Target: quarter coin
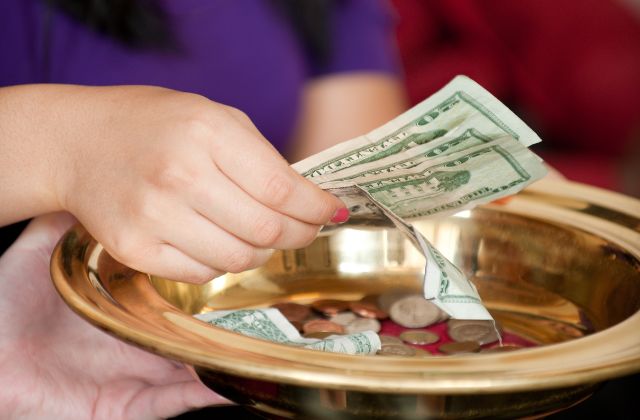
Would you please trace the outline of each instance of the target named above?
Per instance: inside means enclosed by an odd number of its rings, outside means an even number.
[[[388,356],[392,356],[411,357],[415,355],[417,351],[413,348],[402,344],[393,344],[384,346],[376,353],[379,355]]]
[[[337,314],[330,317],[329,320],[343,326],[345,326],[356,319],[357,319],[357,315],[356,315],[352,312],[349,311],[345,312],[341,312]]]
[[[407,343],[417,345],[426,345],[435,343],[440,340],[440,337],[436,334],[432,332],[423,330],[411,330],[409,331],[405,331],[400,334],[400,339]]]
[[[409,328],[421,328],[426,327],[435,323],[440,319],[441,312],[439,308],[432,303],[428,301],[421,295],[410,295],[402,298],[394,302],[391,307],[389,313],[392,320],[402,326]]]
[[[448,333],[451,339],[458,342],[469,341],[475,341],[482,345],[497,341],[499,337],[492,321],[476,320],[448,320]]]
[[[378,320],[370,318],[357,318],[345,326],[345,330],[348,334],[352,334],[360,332],[369,331],[379,332],[381,327],[380,323]]]

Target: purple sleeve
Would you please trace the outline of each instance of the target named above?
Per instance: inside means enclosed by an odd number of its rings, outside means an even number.
[[[314,67],[311,75],[318,76],[333,73],[359,71],[373,71],[394,74],[398,74],[400,70],[400,63],[394,34],[395,22],[392,6],[385,0],[349,0],[337,3],[330,22],[331,50],[328,62],[324,65]]]

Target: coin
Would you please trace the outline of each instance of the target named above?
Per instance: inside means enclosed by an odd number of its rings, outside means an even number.
[[[332,335],[336,335],[338,333],[332,332],[322,331],[318,331],[316,332],[312,332],[306,333],[302,336],[306,338],[324,339]]]
[[[311,313],[311,309],[307,306],[291,302],[283,302],[272,305],[271,307],[279,310],[285,318],[291,322],[296,321],[303,321],[308,318]]]
[[[410,357],[415,355],[417,351],[413,348],[402,344],[392,344],[390,345],[386,345],[382,346],[380,350],[376,353],[379,355],[388,356],[395,356]]]
[[[320,319],[315,319],[307,322],[303,324],[303,329],[304,333],[320,332],[345,333],[344,327],[328,320]]]
[[[440,316],[440,309],[432,303],[428,301],[421,295],[410,295],[402,298],[394,302],[391,307],[389,313],[392,320],[402,326],[409,328],[422,328],[433,324],[439,320]]]
[[[303,322],[301,321],[292,320],[294,321],[290,321],[293,326],[300,332],[302,331],[303,327]]]
[[[322,313],[328,316],[331,316],[344,311],[348,309],[349,303],[350,302],[332,299],[325,299],[321,300],[318,300],[312,303],[311,307],[317,311]]]
[[[388,335],[379,335],[380,340],[382,345],[399,344],[403,344],[402,340],[400,338]]]
[[[350,302],[349,307],[352,312],[362,317],[367,318],[384,319],[388,317],[388,314],[384,311],[380,309],[377,305],[370,303],[359,301],[361,302]]]
[[[483,349],[479,351],[482,353],[495,353],[508,352],[518,350],[523,348],[523,347],[516,345],[502,345],[504,346],[499,346]]]
[[[482,345],[497,341],[499,337],[492,321],[476,320],[448,320],[448,333],[451,339],[458,342],[469,341],[474,341]]]
[[[366,331],[370,331],[379,332],[381,327],[380,323],[378,320],[370,318],[357,318],[345,326],[345,331],[350,334]]]
[[[435,343],[440,340],[440,337],[436,334],[432,332],[423,330],[408,330],[410,331],[405,331],[400,334],[400,338],[404,341],[410,344],[419,345],[426,345]]]
[[[330,317],[329,320],[343,326],[345,326],[356,319],[357,319],[357,315],[356,315],[352,312],[348,311],[346,312],[341,312]]]
[[[469,341],[463,342],[452,342],[441,345],[438,348],[439,351],[446,354],[455,354],[474,353],[479,351],[480,346],[477,342]]]

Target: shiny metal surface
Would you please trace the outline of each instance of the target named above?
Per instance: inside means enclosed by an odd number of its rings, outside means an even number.
[[[441,220],[417,222],[421,231],[473,278],[486,304],[505,329],[538,343],[539,347],[496,353],[410,359],[396,357],[350,356],[293,348],[249,338],[203,324],[189,315],[206,310],[263,306],[282,301],[307,303],[318,298],[354,299],[396,288],[421,290],[422,257],[396,230],[346,226],[321,236],[311,245],[303,250],[277,252],[263,268],[235,275],[225,275],[201,287],[149,277],[117,263],[78,225],[68,232],[55,250],[51,266],[54,283],[69,306],[93,324],[126,341],[162,355],[191,364],[208,386],[229,398],[275,416],[309,418],[463,418],[536,416],[562,409],[588,397],[602,380],[640,371],[640,202],[631,198],[569,182],[540,181],[506,203],[486,206]]]

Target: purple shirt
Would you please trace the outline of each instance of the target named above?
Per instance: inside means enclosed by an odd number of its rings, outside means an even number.
[[[43,30],[44,8],[40,0],[0,0],[0,86],[43,82],[94,85],[112,85],[135,84],[155,85],[200,94],[216,101],[236,107],[246,112],[260,130],[281,152],[285,152],[297,117],[303,86],[309,79],[330,73],[356,71],[397,72],[389,5],[377,0],[347,0],[338,3],[331,20],[332,54],[330,61],[321,69],[310,64],[291,27],[268,2],[253,0],[162,0],[175,36],[182,48],[180,54],[133,50],[94,32],[55,10],[51,18],[50,59],[48,76],[43,64]]]

